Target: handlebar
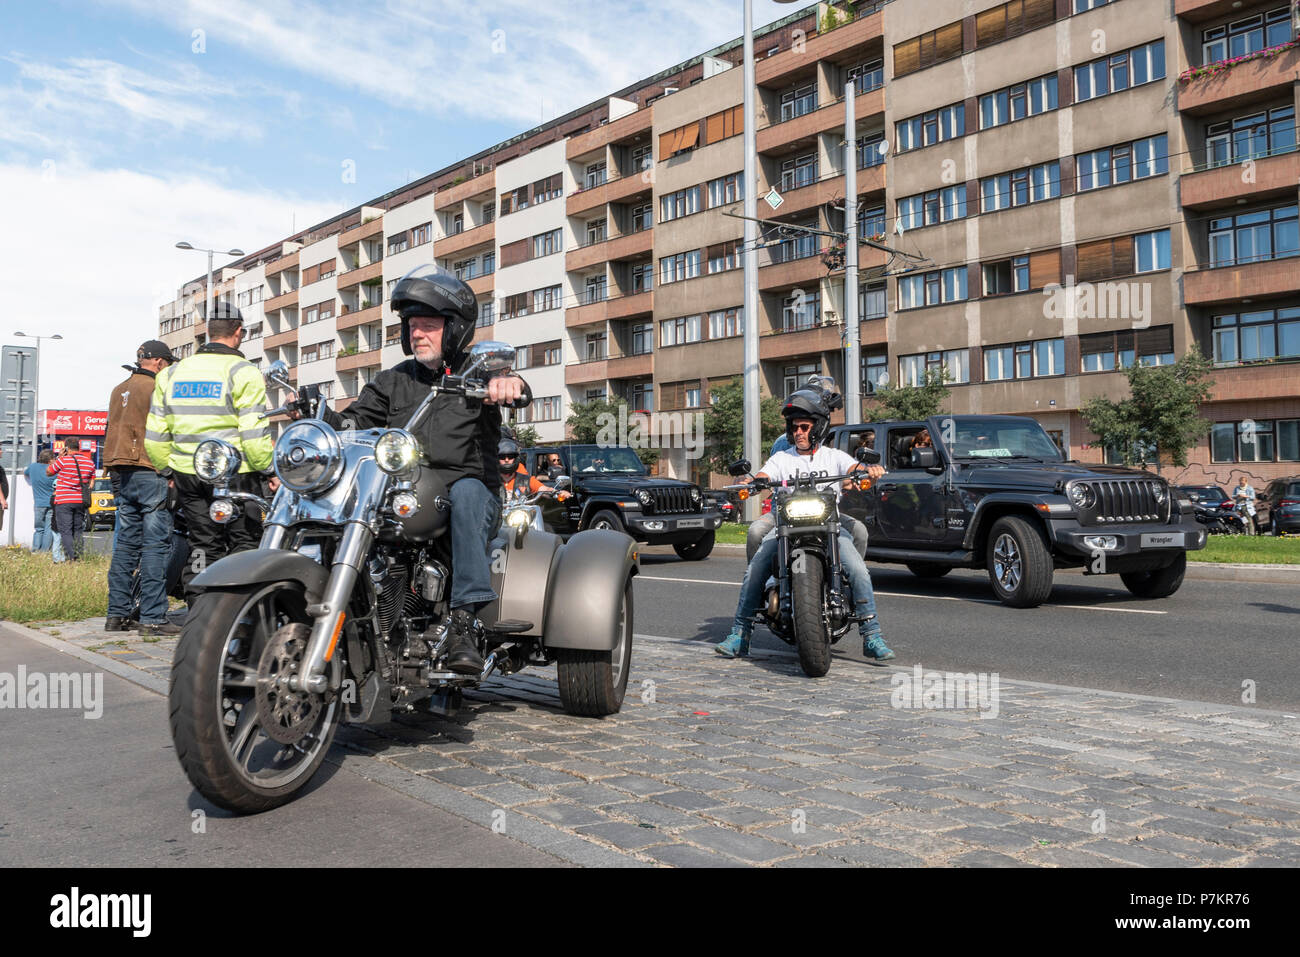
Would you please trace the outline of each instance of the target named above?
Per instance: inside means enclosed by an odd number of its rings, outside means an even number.
[[[833,476],[812,475],[807,473],[799,475],[791,480],[776,480],[768,478],[764,479],[755,477],[752,482],[722,486],[722,491],[762,491],[782,489],[795,489],[850,480],[857,480],[861,491],[871,487],[872,481],[867,475],[866,466],[849,473]]]

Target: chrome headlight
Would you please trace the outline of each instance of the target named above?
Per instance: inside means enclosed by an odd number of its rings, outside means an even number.
[[[652,498],[651,494],[645,489],[641,489],[636,492],[636,496],[639,502],[643,506],[648,506],[651,504]]]
[[[1152,490],[1155,500],[1158,505],[1163,506],[1168,498],[1168,491],[1166,486],[1161,482],[1152,482]]]
[[[1072,485],[1069,491],[1069,498],[1073,506],[1077,508],[1084,509],[1092,507],[1095,501],[1095,497],[1091,487],[1082,483]]]
[[[690,490],[690,495],[691,501],[695,504],[699,504],[701,500],[701,493],[699,487],[692,487]]]
[[[801,496],[790,499],[786,504],[784,510],[786,517],[792,521],[820,521],[826,516],[828,508],[826,501],[819,497],[813,496]]]
[[[276,445],[274,459],[275,472],[284,486],[297,493],[309,493],[326,489],[338,479],[344,464],[342,448],[337,434],[326,424],[317,420],[307,420],[294,423],[285,429]]]
[[[237,472],[241,463],[241,453],[232,445],[222,440],[208,439],[199,443],[194,454],[193,461],[197,477],[208,484],[224,484]]]
[[[374,450],[376,462],[381,470],[389,474],[401,474],[411,471],[419,461],[420,447],[417,440],[410,433],[400,429],[392,429],[382,434],[375,443]]]
[[[528,509],[522,508],[511,510],[506,518],[506,523],[514,527],[526,527],[532,524],[532,517]]]

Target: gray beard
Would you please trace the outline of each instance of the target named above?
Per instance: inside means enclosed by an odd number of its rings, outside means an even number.
[[[416,357],[416,361],[427,368],[437,371],[441,369],[443,365],[442,355],[439,353],[430,360],[426,360]]]

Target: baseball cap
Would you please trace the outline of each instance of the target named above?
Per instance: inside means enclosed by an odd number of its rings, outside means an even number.
[[[166,344],[158,340],[150,340],[143,343],[137,351],[137,361],[158,358],[164,359],[171,363],[178,361]]]

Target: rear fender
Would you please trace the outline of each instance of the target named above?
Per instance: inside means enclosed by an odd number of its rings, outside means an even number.
[[[534,627],[520,634],[535,637],[543,635],[546,598],[557,549],[562,545],[558,535],[527,528],[518,534],[513,527],[503,525],[502,533],[491,544],[492,586],[499,598],[479,612],[479,618],[487,625],[500,620],[519,620],[533,623]]]
[[[254,549],[227,556],[209,566],[191,581],[191,589],[197,592],[226,590],[277,581],[296,581],[304,585],[309,602],[319,602],[324,596],[329,576],[328,570],[309,558],[294,551],[282,549]]]
[[[624,588],[629,575],[638,574],[637,542],[624,533],[601,529],[578,532],[556,553],[548,594],[544,643],[547,648],[567,648],[610,652],[618,642],[615,631]]]

